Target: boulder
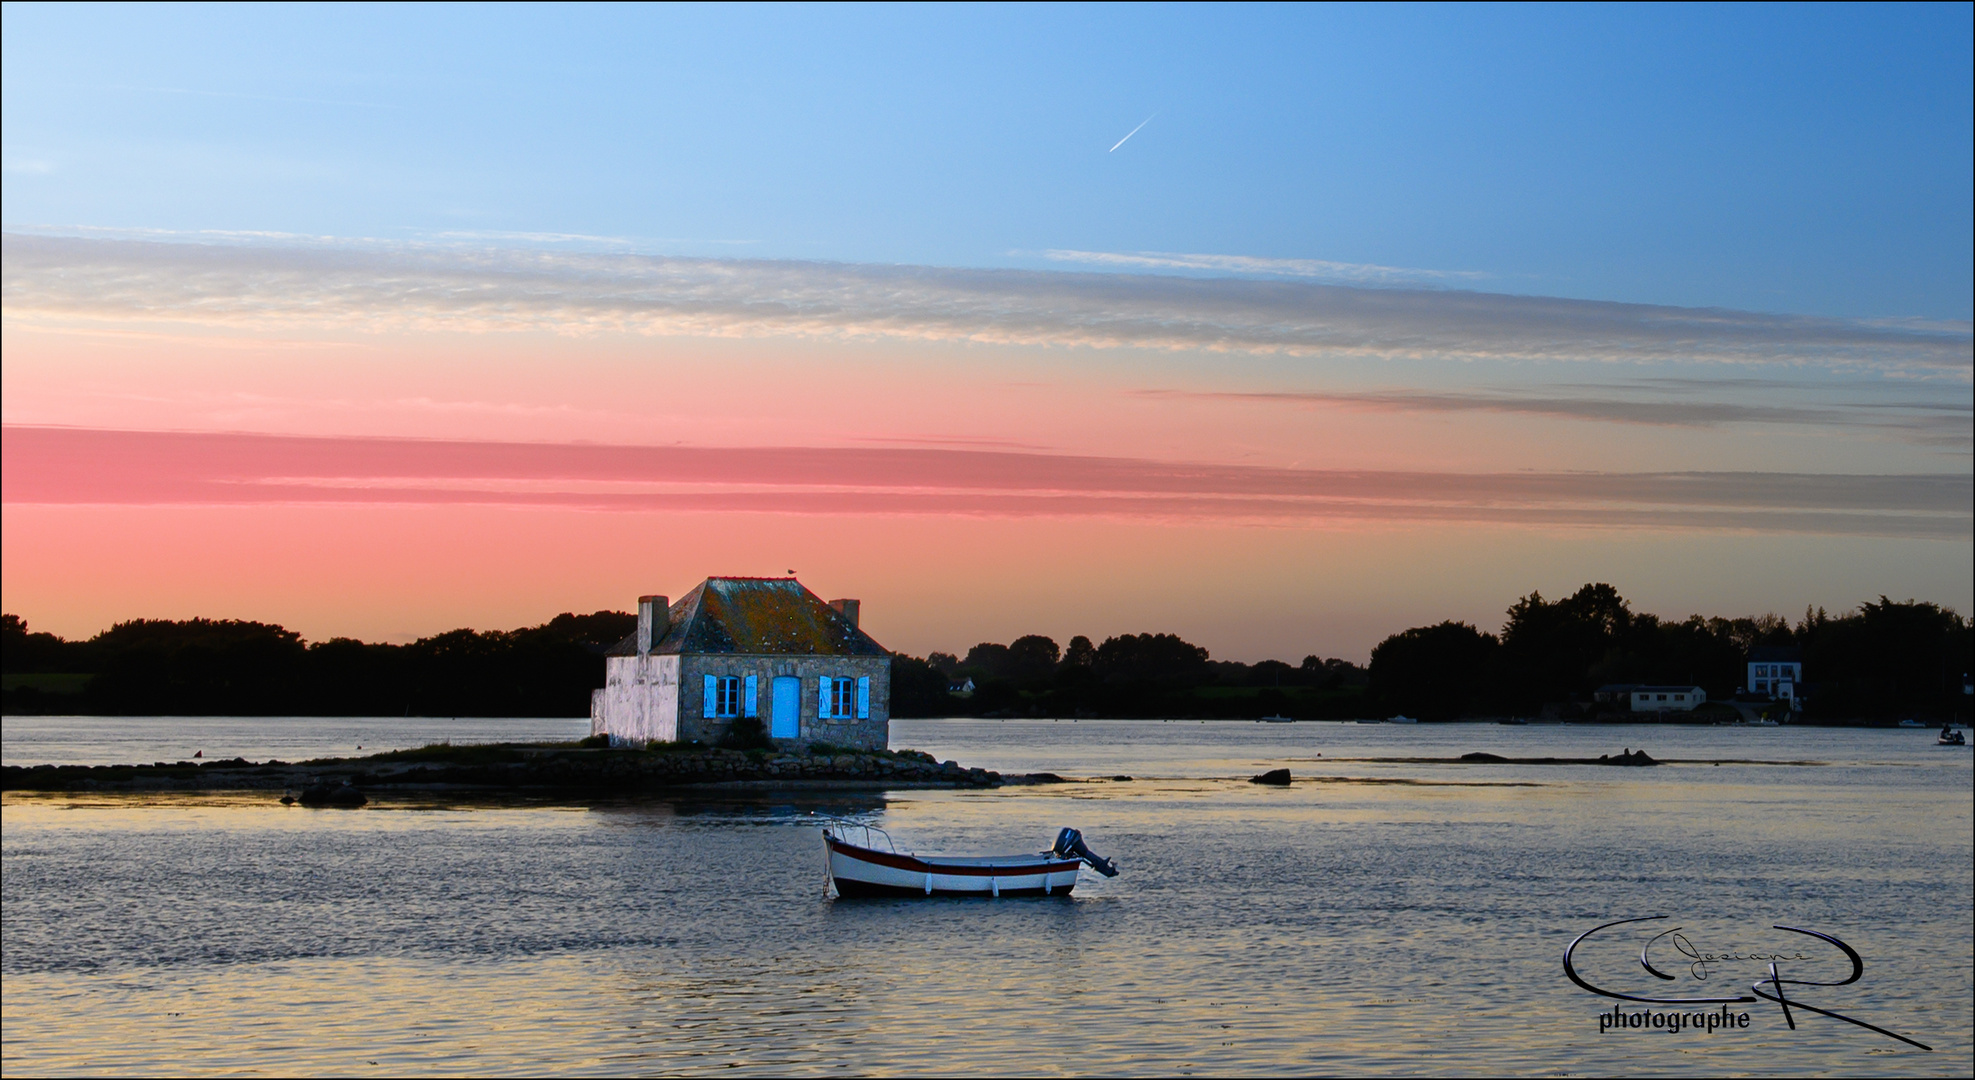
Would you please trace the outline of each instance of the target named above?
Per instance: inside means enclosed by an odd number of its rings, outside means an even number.
[[[338,785],[319,784],[310,786],[302,791],[298,801],[305,806],[329,806],[347,808],[361,807],[367,804],[368,800],[361,790],[348,784]]]
[[[1293,782],[1290,770],[1286,768],[1276,768],[1250,778],[1251,783],[1276,786],[1288,786]]]

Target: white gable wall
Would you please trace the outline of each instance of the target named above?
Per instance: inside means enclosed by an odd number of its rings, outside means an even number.
[[[606,658],[606,685],[592,694],[592,733],[629,741],[674,741],[678,739],[681,656],[653,654],[644,656],[614,656]]]

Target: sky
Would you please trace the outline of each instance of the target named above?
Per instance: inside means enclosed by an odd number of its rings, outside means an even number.
[[[1017,636],[1178,632],[1225,659],[1363,658],[1387,633],[1452,617],[1493,629],[1516,597],[1605,580],[1661,616],[1844,610],[1883,594],[1973,609],[1975,147],[1970,6],[1404,7],[94,7],[5,5],[1,37],[0,594],[32,627],[80,637],[133,617],[259,618],[323,637],[404,640],[461,626],[512,627],[686,590],[709,574],[798,575],[824,596],[857,596],[879,641],[915,655]]]

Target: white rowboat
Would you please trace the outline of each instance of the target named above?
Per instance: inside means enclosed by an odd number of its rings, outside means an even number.
[[[853,824],[849,828],[865,830],[865,845],[852,844],[839,835],[846,826],[836,825],[823,828],[829,878],[840,898],[883,897],[972,896],[979,897],[1068,896],[1077,883],[1080,867],[1087,863],[1108,877],[1118,873],[1109,861],[1088,852],[1075,829],[1062,829],[1054,848],[1048,852],[981,856],[919,855],[897,851],[885,835],[887,850],[872,847],[871,834],[885,836],[881,830]]]

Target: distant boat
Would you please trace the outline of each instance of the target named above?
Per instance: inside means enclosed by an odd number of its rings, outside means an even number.
[[[1904,728],[1922,728],[1930,726],[1916,719],[1911,718],[1899,721],[1897,726]]]
[[[1742,722],[1741,726],[1756,726],[1769,727],[1780,726],[1780,722],[1775,720],[1763,718],[1756,719]]]
[[[1294,719],[1279,715],[1273,715],[1260,718],[1256,722],[1267,723],[1292,723],[1296,722]]]
[[[1418,724],[1417,718],[1413,718],[1402,715],[1395,715],[1385,722],[1396,724]]]
[[[1945,727],[1937,739],[1937,745],[1958,747],[1968,745],[1966,738],[1962,732]]]
[[[1080,867],[1087,864],[1108,878],[1119,873],[1112,862],[1088,850],[1077,829],[1063,828],[1048,852],[981,856],[920,855],[898,851],[884,830],[847,822],[834,822],[823,829],[829,879],[841,898],[940,896],[1003,897],[1069,895],[1077,883]],[[842,834],[862,829],[864,845],[851,844]],[[889,850],[877,850],[872,837],[882,837]]]
[[[1528,726],[1529,721],[1525,719],[1512,717],[1498,721],[1498,725],[1509,726]]]

